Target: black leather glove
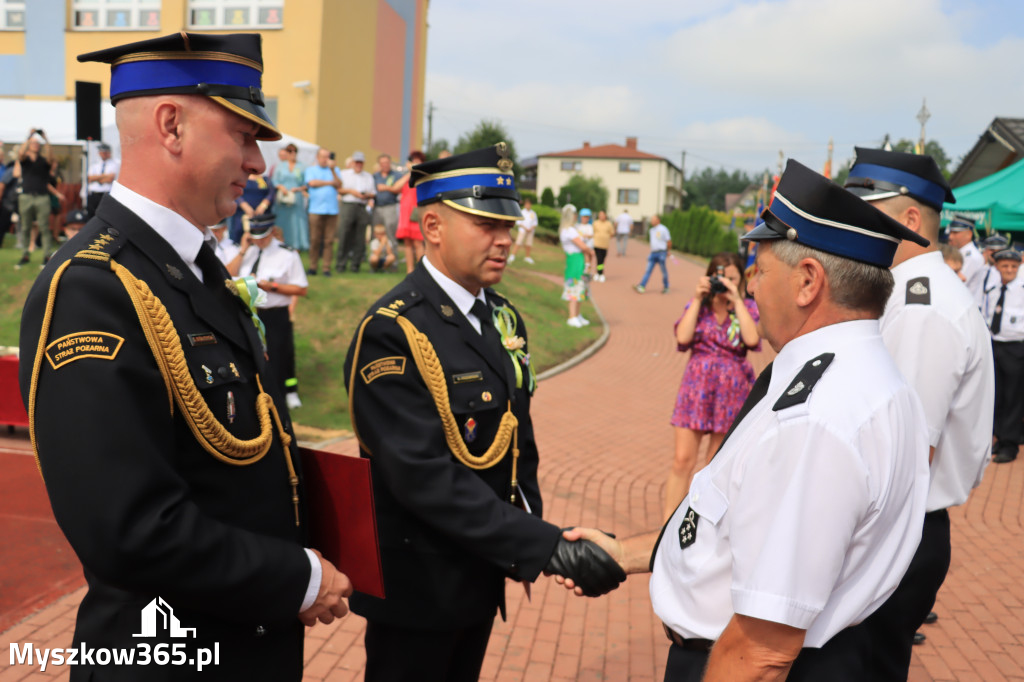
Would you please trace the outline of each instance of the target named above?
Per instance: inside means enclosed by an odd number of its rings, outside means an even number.
[[[576,586],[581,588],[585,596],[594,597],[603,595],[618,587],[626,578],[626,574],[615,560],[598,545],[588,540],[580,540],[572,542],[560,537],[552,555],[545,569],[546,573],[556,574],[573,580]]]

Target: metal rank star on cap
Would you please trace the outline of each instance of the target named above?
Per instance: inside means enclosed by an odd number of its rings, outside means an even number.
[[[507,143],[501,142],[493,146],[412,166],[410,185],[416,188],[418,206],[441,202],[454,209],[468,213],[501,220],[518,220],[523,217],[519,206],[520,196],[515,186],[512,170],[513,162],[509,157]]]
[[[261,89],[262,59],[260,34],[232,34],[222,35],[187,33],[183,31],[177,34],[141,41],[79,55],[78,62],[105,62],[111,65],[110,100],[114,104],[125,98],[154,95],[175,94],[203,95],[232,112],[262,126],[256,139],[274,141],[282,137],[264,107],[264,99]]]
[[[955,203],[955,196],[932,156],[863,148],[855,148],[856,157],[845,185],[846,189],[866,201],[876,201],[898,196],[909,196],[924,204],[941,211],[944,203]]]
[[[927,240],[828,179],[794,160],[789,160],[771,204],[761,215],[765,222],[744,235],[743,240],[754,241],[785,239],[835,255],[886,268],[890,266],[900,241],[909,240],[924,246],[928,244]]]

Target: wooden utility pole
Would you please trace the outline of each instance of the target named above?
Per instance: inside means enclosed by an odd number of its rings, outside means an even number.
[[[931,115],[926,106],[926,99],[923,99],[922,108],[918,113],[916,118],[921,123],[921,128],[919,146],[917,152],[919,154],[924,154],[926,141],[925,130],[926,121],[930,118]]]

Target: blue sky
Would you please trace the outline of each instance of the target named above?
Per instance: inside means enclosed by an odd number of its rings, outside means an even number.
[[[853,155],[853,146],[877,146],[885,135],[917,139],[920,129],[916,116],[925,98],[930,114],[926,136],[939,141],[954,161],[967,152],[994,116],[1024,117],[1024,2],[1013,0],[704,0],[520,0],[510,3],[458,0],[434,0],[430,3],[426,95],[435,104],[434,135],[452,141],[483,118],[500,120],[507,126],[521,156],[577,148],[584,142],[622,144],[626,135],[639,137],[639,149],[667,157],[677,164],[685,148],[688,173],[705,166],[756,171],[775,166],[779,151],[818,169],[824,164],[829,137],[835,140],[835,166]]]

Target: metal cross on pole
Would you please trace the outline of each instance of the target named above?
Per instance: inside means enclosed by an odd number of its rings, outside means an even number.
[[[925,152],[925,125],[927,121],[931,116],[931,115],[926,106],[926,99],[923,99],[921,110],[918,113],[916,118],[921,123],[921,129],[918,153],[923,155]]]

